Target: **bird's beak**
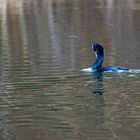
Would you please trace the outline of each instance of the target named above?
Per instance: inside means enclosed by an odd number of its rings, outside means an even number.
[[[92,44],[91,43],[91,48],[94,49],[94,45]]]

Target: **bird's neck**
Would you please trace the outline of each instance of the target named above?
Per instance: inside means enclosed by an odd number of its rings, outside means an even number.
[[[96,55],[96,60],[92,65],[92,69],[95,70],[100,70],[102,68],[102,64],[104,59],[104,54],[100,54],[102,55]]]

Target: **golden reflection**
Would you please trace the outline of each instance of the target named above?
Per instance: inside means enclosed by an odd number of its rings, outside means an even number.
[[[39,69],[34,73],[41,73],[48,70],[49,72],[53,70],[55,66],[59,67],[60,71],[63,69],[67,69],[70,67],[71,70],[77,69],[77,65],[81,66],[90,65],[93,56],[88,47],[91,42],[99,42],[106,45],[106,53],[109,61],[106,61],[105,64],[115,65],[121,61],[116,55],[118,55],[117,49],[120,48],[121,50],[121,56],[127,57],[127,53],[123,54],[124,50],[133,51],[127,46],[135,44],[132,38],[135,29],[132,8],[136,5],[136,1],[129,0],[124,2],[125,1],[116,1],[112,0],[100,1],[89,1],[91,0],[81,2],[79,1],[49,0],[35,1],[31,0],[27,1],[19,0],[0,0],[1,19],[2,39],[3,43],[8,44],[10,41],[9,52],[11,59],[12,63],[19,64],[24,67],[25,66],[29,67],[31,62],[31,70],[33,73],[35,66]],[[135,57],[133,53],[130,53],[131,57]],[[36,65],[40,64],[40,68]],[[82,57],[83,62],[80,62]],[[64,59],[67,59],[65,64]],[[69,49],[66,48],[67,45]],[[129,23],[129,26],[126,24]]]
[[[1,49],[2,47],[2,54],[1,52],[2,56],[2,59],[4,59],[4,61],[2,61],[2,67],[1,65],[2,69],[2,74],[4,79],[2,80],[9,80],[7,79],[9,75],[8,69],[9,71],[11,64],[10,49],[9,38],[8,29],[7,14],[8,16],[7,9],[7,3],[5,2],[3,2],[3,8],[1,10],[1,15],[2,13],[1,18],[1,32],[2,44]],[[6,72],[6,76],[5,74]]]

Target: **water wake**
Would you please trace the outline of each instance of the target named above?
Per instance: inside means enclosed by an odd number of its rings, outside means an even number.
[[[110,73],[108,72],[116,73],[120,73],[133,74],[140,74],[140,69],[130,69],[128,70],[122,70],[112,71],[114,70],[105,71],[103,72]],[[92,68],[90,67],[88,68],[81,69],[81,72],[87,73],[91,73],[96,72],[96,70],[92,70]]]

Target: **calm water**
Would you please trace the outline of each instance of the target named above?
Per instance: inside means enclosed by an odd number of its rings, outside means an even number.
[[[140,73],[124,73],[119,74],[111,73],[85,74],[80,72],[81,68],[89,67],[95,58],[89,46],[90,43],[94,41],[103,44],[106,50],[106,56],[104,65],[117,65],[132,68],[140,69],[140,1],[134,0],[72,0],[0,0],[0,140],[91,140],[139,140],[140,133]]]

